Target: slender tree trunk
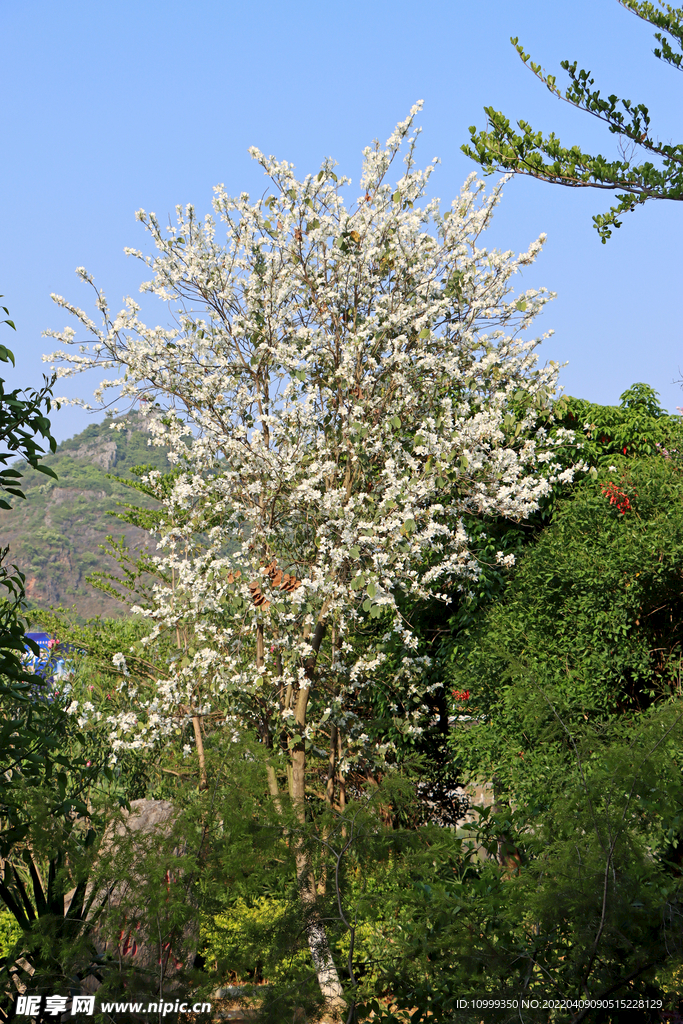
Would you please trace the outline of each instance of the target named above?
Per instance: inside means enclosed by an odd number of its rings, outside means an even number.
[[[317,894],[304,835],[296,839],[294,848],[297,879],[309,947],[321,991],[331,1011],[345,1008],[343,988],[332,956],[326,931],[317,906]],[[302,738],[292,749],[291,796],[295,812],[301,825],[305,826],[305,784],[306,754],[303,734],[306,726],[306,713],[310,689],[314,678],[315,662],[325,631],[324,623],[318,621],[312,642],[313,654],[306,667],[307,685],[301,687],[297,696],[295,716],[297,728]]]
[[[341,813],[344,814],[346,805],[346,793],[345,778],[341,768],[342,758],[342,735],[340,730],[337,730],[337,760],[338,772],[337,776],[339,789],[339,808]]]
[[[336,779],[337,733],[337,727],[332,723],[330,726],[330,745],[328,761],[328,770],[325,795],[326,802],[331,810],[334,808],[335,787]],[[320,876],[317,886],[317,891],[319,896],[324,896],[326,893],[327,881],[327,860],[323,859]],[[329,839],[329,828],[326,826],[323,830],[322,838],[325,843]]]
[[[264,665],[265,658],[264,637],[264,629],[263,622],[257,622],[257,629],[256,658],[257,669],[261,669]]]
[[[272,764],[268,764],[266,769],[267,773],[268,788],[278,814],[282,816],[282,807],[276,773],[274,766]]]
[[[200,775],[200,790],[207,790],[208,784],[203,739],[201,731],[201,722],[200,717],[196,715],[192,717],[193,728],[199,761]]]
[[[303,911],[308,943],[321,991],[330,1008],[335,1009],[345,1007],[343,988],[332,956],[326,931],[317,906],[317,893],[304,837],[295,840],[295,860],[299,893]],[[302,742],[294,749],[292,759],[292,797],[296,812],[302,825],[305,823],[305,751]]]
[[[331,724],[330,729],[330,743],[328,763],[328,770],[326,788],[326,800],[331,809],[334,805],[337,758],[337,725]]]
[[[305,836],[295,838],[293,845],[299,894],[302,907],[308,943],[321,992],[330,1010],[334,1011],[346,1007],[343,990],[331,952],[326,931],[317,906],[317,891],[306,846]],[[306,713],[310,688],[313,682],[316,658],[326,629],[320,621],[316,627],[311,645],[314,652],[306,667],[306,686],[301,687],[297,695],[295,714],[296,724],[302,739],[292,750],[290,763],[287,767],[288,785],[291,800],[300,824],[305,826],[305,781],[306,759],[303,735],[306,725]],[[275,769],[270,763],[266,768],[268,788],[278,814],[282,812],[282,807]],[[259,668],[264,664],[265,658],[263,624],[258,622],[256,638],[256,661]],[[284,698],[287,707],[293,695],[290,686]]]

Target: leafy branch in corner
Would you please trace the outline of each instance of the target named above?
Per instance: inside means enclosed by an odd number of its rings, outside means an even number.
[[[463,152],[481,165],[485,173],[500,172],[522,174],[573,188],[589,187],[616,191],[618,203],[607,212],[592,217],[603,244],[611,237],[612,229],[621,226],[620,216],[651,200],[664,199],[679,201],[683,199],[683,144],[666,144],[653,135],[648,107],[611,94],[605,97],[596,86],[591,72],[578,68],[577,61],[562,60],[561,67],[569,77],[569,86],[563,93],[556,83],[556,76],[548,73],[526,53],[516,36],[511,41],[523,62],[554,96],[595,117],[606,125],[609,132],[617,136],[621,159],[608,159],[600,154],[590,155],[577,145],[565,147],[553,131],[545,137],[525,120],[519,120],[515,129],[506,116],[490,107],[484,107],[488,120],[488,129],[478,131],[475,125],[470,127],[470,143],[462,146]],[[683,70],[683,9],[659,2],[655,4],[638,0],[617,0],[621,5],[661,31],[654,33],[658,44],[653,52],[656,57],[678,70]],[[633,162],[637,150],[645,150],[643,163]]]

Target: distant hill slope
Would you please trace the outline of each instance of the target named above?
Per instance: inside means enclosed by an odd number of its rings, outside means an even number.
[[[84,431],[59,445],[56,453],[43,461],[57,473],[59,480],[55,481],[29,468],[25,470],[23,488],[27,501],[17,500],[12,511],[0,511],[0,545],[10,544],[9,563],[15,562],[25,574],[27,595],[33,608],[59,604],[75,608],[80,617],[121,615],[126,610],[123,606],[86,582],[86,577],[95,570],[111,570],[115,565],[100,548],[108,534],[124,538],[129,548],[154,550],[154,541],[145,532],[123,523],[106,513],[117,510],[117,502],[127,501],[143,506],[146,497],[109,477],[128,477],[133,466],[146,465],[165,471],[169,468],[164,450],[148,445],[149,435],[145,418],[138,413],[125,416],[126,427],[121,430],[111,430],[112,419],[88,426]]]

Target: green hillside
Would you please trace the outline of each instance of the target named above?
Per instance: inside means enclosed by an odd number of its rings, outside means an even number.
[[[80,617],[120,615],[124,607],[86,582],[86,577],[95,570],[111,570],[115,564],[100,548],[108,534],[124,538],[129,548],[154,550],[154,541],[145,532],[123,523],[110,515],[122,500],[144,505],[146,497],[117,482],[116,477],[129,477],[134,466],[147,465],[163,470],[169,469],[165,451],[147,444],[150,438],[145,417],[139,414],[131,414],[118,421],[109,418],[100,424],[92,424],[79,434],[59,445],[56,453],[43,461],[56,472],[59,479],[55,481],[27,467],[23,487],[27,500],[10,511],[0,511],[0,545],[10,545],[9,561],[16,563],[26,576],[26,592],[31,606],[40,608],[59,604],[75,608]],[[125,422],[124,429],[111,430],[113,422]]]

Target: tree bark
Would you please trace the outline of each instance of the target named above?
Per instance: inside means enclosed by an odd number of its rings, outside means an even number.
[[[343,990],[331,952],[326,931],[317,906],[317,892],[303,833],[296,839],[294,849],[298,888],[303,911],[308,943],[321,992],[330,1010],[334,1011],[346,1007]],[[306,665],[306,685],[301,687],[297,696],[295,718],[297,729],[301,738],[292,749],[291,799],[300,825],[305,826],[305,779],[306,759],[304,735],[306,724],[306,713],[310,689],[314,679],[315,663],[325,631],[324,623],[318,621],[311,644],[314,652]]]
[[[195,740],[199,759],[200,777],[200,790],[207,790],[208,784],[202,733],[201,732],[201,724],[200,717],[195,715],[192,719]]]
[[[320,989],[330,1009],[340,1009],[346,1007],[343,990],[331,952],[325,928],[317,906],[316,886],[312,873],[304,836],[300,835],[295,841],[294,849],[299,895],[302,906],[309,948],[318,979]],[[293,750],[292,763],[292,798],[297,816],[302,825],[305,824],[305,750],[302,742]]]

